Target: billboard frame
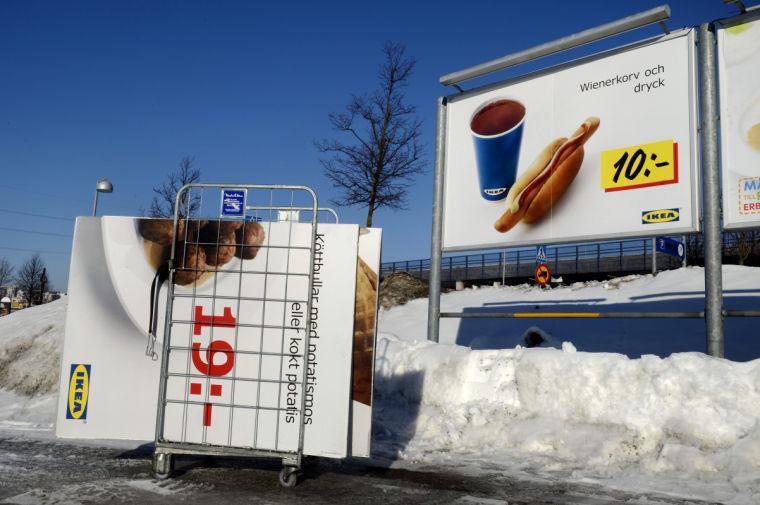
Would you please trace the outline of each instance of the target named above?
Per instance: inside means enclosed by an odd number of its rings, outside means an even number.
[[[679,230],[683,232],[699,232],[703,221],[706,244],[705,281],[706,285],[705,312],[707,351],[712,356],[723,357],[724,351],[722,292],[722,262],[720,246],[721,226],[720,178],[718,156],[717,122],[718,118],[715,63],[715,23],[706,23],[696,27],[689,27],[663,35],[655,36],[504,80],[467,91],[462,90],[457,94],[439,97],[438,101],[431,243],[431,267],[429,279],[428,340],[435,342],[439,341],[441,287],[440,280],[441,259],[444,251],[466,250],[471,248],[443,248],[443,214],[446,149],[447,106],[448,102],[516,83],[617,54],[683,36],[690,37],[689,55],[691,106],[690,114],[692,163],[690,167],[692,176],[692,202],[693,210],[691,227]],[[556,243],[583,241],[580,237],[551,242]],[[628,236],[651,236],[636,233]],[[533,241],[523,245],[536,245]],[[498,248],[492,245],[483,249]]]
[[[697,57],[697,43],[696,28],[685,28],[663,35],[659,35],[576,59],[455,94],[443,97],[444,108],[452,103],[508,86],[528,81],[608,57],[682,37],[688,37],[690,41],[688,59],[689,71],[690,115],[689,119],[691,164],[688,168],[691,178],[691,195],[692,217],[691,222],[679,227],[668,229],[668,233],[676,235],[700,232],[701,201],[699,197],[701,180],[701,174],[699,168],[699,129]],[[605,240],[612,238],[633,238],[652,237],[652,233],[640,231],[617,233],[613,236],[595,235],[579,235],[548,241],[544,238],[523,240],[506,244],[475,244],[463,246],[444,247],[445,216],[443,212],[445,205],[445,191],[433,208],[433,213],[441,212],[441,252],[453,252],[475,250],[503,249],[505,247],[519,247],[549,244],[575,243]],[[441,134],[443,141],[439,151],[438,139],[436,143],[436,159],[443,153],[441,166],[436,162],[436,193],[440,182],[445,189],[445,139],[448,132],[446,119],[437,124],[437,138]],[[439,182],[438,170],[442,171]]]
[[[716,85],[718,88],[718,95],[719,103],[717,111],[720,113],[723,106],[726,102],[726,95],[727,91],[726,87],[720,85],[725,68],[720,58],[720,49],[718,31],[729,28],[734,25],[746,22],[756,21],[760,21],[760,6],[755,6],[738,15],[719,19],[713,22],[714,30],[714,36],[716,44],[716,65],[718,76],[716,80]],[[760,215],[753,221],[728,223],[726,218],[725,213],[721,213],[722,218],[721,221],[722,229],[726,231],[740,231],[760,227]],[[721,120],[718,130],[721,148],[719,157],[721,181],[725,184],[724,176],[724,168],[727,164],[726,154],[728,150],[723,148],[723,140],[726,136],[726,123]],[[724,195],[724,188],[721,186],[720,193],[721,200]]]

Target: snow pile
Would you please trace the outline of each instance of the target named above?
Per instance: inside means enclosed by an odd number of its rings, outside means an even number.
[[[60,359],[62,350],[67,299],[63,298],[51,303],[18,311],[0,319],[0,424],[3,428],[20,430],[33,429],[51,429],[54,423],[56,398],[60,369]]]
[[[677,351],[704,348],[703,321],[563,321],[529,320],[441,320],[441,345],[425,342],[427,300],[423,299],[380,312],[376,367],[374,452],[412,467],[422,462],[542,479],[589,482],[636,491],[667,493],[731,504],[760,503],[760,360],[741,362],[711,358],[701,353]],[[27,429],[53,426],[66,300],[0,317],[0,428]],[[622,310],[615,305],[650,310],[699,310],[703,302],[703,269],[690,268],[651,276],[637,276],[545,290],[522,286],[453,292],[442,296],[442,311],[491,310],[540,310],[553,303],[553,310]],[[757,307],[760,300],[760,268],[724,267],[726,308]],[[726,349],[749,359],[760,354],[756,318],[726,321]],[[620,350],[624,353],[581,352],[587,350]]]
[[[529,453],[554,454],[558,459],[588,462],[596,466],[608,466],[640,460],[650,469],[725,470],[732,466],[760,468],[760,361],[736,363],[695,353],[676,354],[664,359],[649,355],[635,360],[618,354],[577,352],[571,344],[565,343],[562,349],[524,349],[475,351],[460,347],[423,343],[409,344],[384,335],[380,340],[376,379],[378,394],[384,408],[420,405],[414,425],[414,443],[423,450],[470,450],[515,448]],[[598,444],[585,433],[572,434],[572,426],[594,425],[595,430],[609,431],[614,437]]]
[[[23,395],[32,396],[55,392],[57,388],[60,368],[60,358],[62,350],[66,309],[66,297],[50,303],[15,312],[0,319],[0,389],[15,391]]]

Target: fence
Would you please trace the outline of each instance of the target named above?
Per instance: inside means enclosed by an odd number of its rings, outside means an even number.
[[[553,276],[588,277],[598,274],[622,275],[652,272],[652,238],[608,242],[546,247],[547,260]],[[441,282],[448,283],[459,281],[481,282],[517,279],[523,280],[533,276],[536,263],[536,248],[522,248],[495,252],[442,257]],[[381,277],[396,272],[405,272],[424,280],[429,279],[430,259],[418,259],[381,263]],[[657,271],[680,267],[682,263],[676,258],[658,252],[656,260]],[[699,250],[702,245],[697,234],[686,240],[687,258],[700,258]],[[737,238],[731,233],[725,233],[723,239],[724,256],[730,255],[737,246]]]

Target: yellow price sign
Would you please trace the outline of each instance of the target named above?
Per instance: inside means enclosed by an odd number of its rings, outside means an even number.
[[[678,179],[678,143],[672,140],[667,140],[604,151],[601,154],[601,185],[605,192],[625,190],[677,183]]]

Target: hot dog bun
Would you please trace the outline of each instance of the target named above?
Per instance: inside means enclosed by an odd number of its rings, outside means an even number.
[[[568,139],[564,137],[555,140],[548,145],[542,150],[534,161],[524,174],[519,177],[508,193],[506,199],[512,212],[517,212],[519,207],[517,203],[517,197],[528,185],[532,181],[543,171],[552,159],[554,155],[559,149]]]
[[[548,213],[552,207],[565,193],[580,170],[584,156],[584,149],[582,146],[575,150],[560,164],[556,170],[546,182],[538,191],[536,195],[529,204],[524,216],[523,221],[529,224],[534,223]]]
[[[507,195],[507,209],[494,224],[496,230],[503,233],[515,226],[519,222],[534,223],[550,212],[551,208],[565,193],[579,171],[583,161],[584,153],[583,145],[598,128],[601,121],[596,117],[590,117],[568,138],[559,138],[553,141],[542,150],[533,163],[516,182]]]

